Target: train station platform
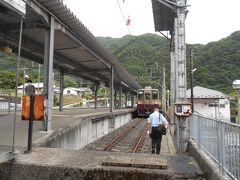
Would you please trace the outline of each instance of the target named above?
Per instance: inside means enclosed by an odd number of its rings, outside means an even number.
[[[33,130],[33,146],[41,146],[41,144],[52,136],[56,137],[56,136],[60,135],[81,123],[82,121],[91,120],[107,117],[111,117],[120,115],[125,114],[130,114],[134,109],[130,109],[114,110],[111,114],[108,108],[100,108],[98,109],[69,109],[62,112],[57,111],[53,111],[52,130],[49,132],[43,131],[43,121],[34,121]],[[11,115],[0,116],[0,155],[12,150],[13,128],[13,121],[14,117],[12,113]],[[16,121],[15,136],[15,150],[23,152],[27,150],[28,129],[29,123],[28,121],[22,121],[20,112],[18,112]],[[121,121],[120,124],[116,124],[116,128],[121,125]]]
[[[58,149],[54,148],[34,148],[31,153],[20,154],[15,158],[14,163],[8,162],[0,164],[0,180],[5,179],[43,179],[47,180],[54,179],[121,179],[125,180],[132,179],[142,180],[149,179],[149,180],[162,179],[166,180],[171,179],[204,179],[203,173],[193,158],[187,155],[188,154],[177,155],[175,150],[171,136],[169,134],[163,137],[161,154],[157,155],[148,153],[129,153],[113,152],[91,151]]]

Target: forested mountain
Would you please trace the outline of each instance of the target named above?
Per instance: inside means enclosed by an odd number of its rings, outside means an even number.
[[[193,45],[196,52],[196,56],[194,66],[199,69],[194,73],[195,84],[211,88],[220,90],[226,93],[233,91],[231,84],[236,79],[240,79],[240,31],[238,31],[233,33],[228,37],[216,42],[212,42],[204,46],[199,46]]]
[[[170,65],[169,50],[169,42],[166,38],[153,34],[145,34],[137,37],[131,36],[125,36],[121,38],[99,37],[99,41],[115,55],[119,59],[132,75],[134,75],[138,81],[144,85],[156,81],[162,81],[161,76],[162,67],[165,63],[166,68],[167,82],[169,86]],[[229,93],[233,91],[231,85],[233,80],[240,79],[240,30],[231,34],[230,36],[215,42],[212,42],[206,45],[197,44],[191,45],[187,45],[187,61],[188,77],[189,75],[189,55],[190,49],[194,49],[195,56],[194,57],[194,68],[197,68],[194,74],[194,85],[206,87],[222,91],[226,93]],[[159,76],[161,80],[157,80]]]
[[[169,71],[170,62],[169,59],[169,44],[168,40],[160,36],[151,34],[146,34],[139,36],[132,36],[128,35],[117,39],[106,37],[107,38],[101,37],[98,38],[102,44],[112,52],[122,63],[132,75],[136,78],[138,82],[144,86],[149,85],[156,86],[157,84],[153,82],[159,83],[162,78],[162,69],[165,64],[168,73]],[[169,75],[167,72],[167,79],[169,79]]]

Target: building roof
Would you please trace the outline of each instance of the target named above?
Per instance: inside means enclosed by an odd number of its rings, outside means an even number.
[[[229,98],[229,96],[219,91],[214,90],[198,86],[195,86],[193,89],[193,97],[196,99],[222,99]],[[191,98],[191,89],[188,89],[187,92],[187,98]]]
[[[64,88],[64,90],[68,90],[69,89],[80,92],[91,92],[92,94],[92,90],[89,88],[77,88],[71,87],[68,87]]]
[[[38,88],[38,83],[32,83],[32,85],[36,88]],[[43,83],[41,81],[39,84],[39,88],[43,88]],[[21,85],[17,87],[19,88],[17,89],[22,89],[23,87],[23,85]],[[27,85],[27,83],[25,83],[25,88]],[[55,85],[54,84],[54,86],[55,86]]]

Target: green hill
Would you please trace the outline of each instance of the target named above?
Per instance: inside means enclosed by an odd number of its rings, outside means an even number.
[[[233,33],[228,37],[216,42],[212,42],[204,46],[198,47],[193,46],[196,50],[197,55],[194,66],[198,68],[198,69],[194,75],[195,80],[195,84],[211,88],[220,90],[227,93],[233,91],[231,85],[234,79],[240,79],[240,70],[239,72],[240,64],[240,31],[238,31]]]
[[[139,36],[125,36],[121,38],[110,38],[98,37],[99,41],[115,55],[135,78],[143,85],[150,85],[154,86],[154,81],[161,81],[161,71],[164,63],[166,67],[167,83],[169,87],[170,62],[169,51],[169,41],[165,38],[152,33]],[[188,77],[189,75],[189,53],[190,49],[194,49],[195,54],[194,61],[194,67],[198,69],[194,74],[194,85],[197,85],[214,89],[229,93],[234,91],[231,86],[233,80],[240,79],[240,30],[231,34],[230,36],[215,42],[212,42],[206,45],[197,44],[187,45],[187,61]],[[158,68],[156,67],[158,62]]]
[[[165,64],[168,73],[170,64],[169,59],[169,45],[168,41],[164,38],[160,36],[151,34],[147,34],[139,36],[130,36],[128,35],[121,38],[116,39],[107,37],[108,38],[100,37],[98,38],[100,42],[114,54],[122,63],[132,75],[136,78],[138,82],[144,86],[149,85],[155,86],[157,84],[152,82],[156,81],[160,81],[161,77],[161,73],[163,65]],[[169,79],[169,75],[167,78]]]

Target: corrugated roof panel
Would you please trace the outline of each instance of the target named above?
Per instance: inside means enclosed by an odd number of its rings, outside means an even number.
[[[130,75],[123,67],[114,56],[105,49],[92,34],[82,23],[80,20],[75,18],[77,17],[73,14],[71,12],[65,5],[63,5],[62,1],[58,0],[53,0],[53,2],[49,4],[49,0],[37,0],[40,2],[57,17],[65,24],[67,25],[69,29],[75,33],[88,47],[92,49],[101,57],[107,62],[108,62],[114,65],[116,73],[121,80],[122,81],[135,89],[139,89],[141,87],[140,86]],[[60,11],[58,10],[65,7],[66,11]],[[78,22],[74,25],[71,23],[75,20]]]
[[[34,3],[38,2],[41,6],[42,11],[48,11],[47,14],[52,14],[60,24],[64,26],[70,33],[64,32],[64,28],[55,30],[54,51],[54,66],[61,70],[64,70],[72,74],[78,74],[89,80],[96,81],[103,80],[107,85],[109,82],[110,70],[104,62],[106,62],[114,66],[114,72],[118,75],[114,77],[115,85],[119,85],[122,81],[130,86],[134,89],[138,89],[140,86],[129,74],[112,54],[106,49],[102,45],[72,12],[63,4],[61,0],[39,0],[33,1],[29,0],[28,3],[32,2]],[[48,24],[42,21],[42,17],[32,9],[32,5],[27,6],[27,13],[25,19],[24,18],[25,24],[28,20],[30,26],[24,26],[23,32],[22,55],[37,62],[42,63],[44,56],[44,46],[45,34]],[[12,32],[8,34],[8,44],[17,52],[19,27]],[[19,24],[19,19],[10,17],[10,14],[6,13],[5,14],[0,12],[1,16],[0,15],[1,22],[10,23],[9,19],[14,20],[14,23]],[[4,32],[1,31],[0,41],[4,38]],[[85,61],[89,60],[89,62]]]

